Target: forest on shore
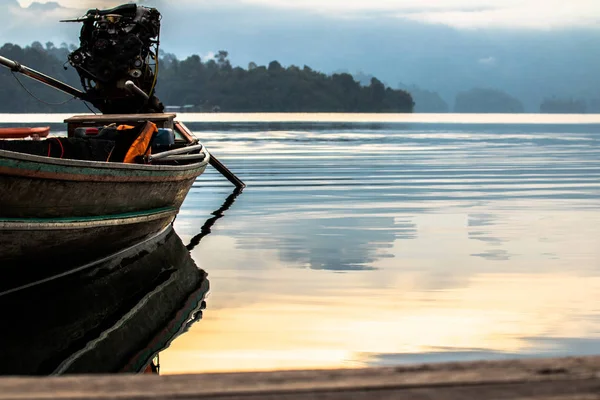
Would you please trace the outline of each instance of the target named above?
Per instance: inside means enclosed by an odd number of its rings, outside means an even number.
[[[286,68],[275,60],[263,67],[250,62],[247,69],[232,66],[225,51],[220,51],[214,58],[204,61],[196,54],[179,61],[173,54],[162,53],[159,62],[159,75],[156,95],[167,106],[178,106],[190,111],[255,112],[352,112],[405,113],[413,111],[414,103],[409,91],[387,87],[374,77],[368,85],[361,85],[349,73],[326,75],[307,66],[299,67],[293,65]],[[86,112],[85,104],[78,100],[69,100],[69,96],[23,76],[12,77],[12,71],[0,67],[0,112],[16,113],[21,112]],[[49,41],[45,46],[35,41],[31,46],[22,47],[7,43],[0,48],[1,55],[60,80],[77,88],[81,87],[77,73],[72,67],[62,68],[72,48],[63,43],[59,48]],[[26,89],[45,102],[37,101]]]
[[[168,110],[198,112],[309,112],[428,113],[523,113],[525,108],[520,100],[500,90],[489,88],[473,88],[456,94],[453,105],[448,104],[438,93],[415,86],[399,83],[395,89],[373,76],[362,73],[352,74],[340,71],[329,75],[314,70],[307,66],[282,66],[277,60],[262,66],[252,62],[245,68],[231,66],[227,51],[220,51],[212,58],[203,61],[198,55],[192,55],[180,61],[174,54],[160,52],[157,95]],[[13,75],[8,69],[0,67],[0,113],[90,112],[85,104],[49,87],[18,74]],[[68,54],[76,47],[72,45],[35,42],[24,47],[8,43],[0,47],[0,55],[49,75],[77,88],[81,87],[77,72],[66,63]],[[600,98],[588,102],[570,98],[550,97],[540,101],[539,113],[600,113]]]

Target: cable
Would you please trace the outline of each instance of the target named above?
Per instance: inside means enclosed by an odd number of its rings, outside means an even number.
[[[87,103],[88,102],[83,101],[84,104],[90,111],[91,112],[95,115],[97,115],[97,113],[91,108],[90,107]]]
[[[156,52],[155,57],[156,55],[156,59],[154,78],[149,95],[150,96],[152,96],[157,83],[157,79],[159,70],[159,59],[160,33],[160,28],[159,28],[156,45]]]
[[[77,98],[74,96],[63,102],[59,103],[50,103],[40,99],[31,92],[25,86],[19,79],[15,72],[11,70],[11,72],[13,76],[22,88],[32,97],[38,101],[47,105],[54,106],[63,105]]]

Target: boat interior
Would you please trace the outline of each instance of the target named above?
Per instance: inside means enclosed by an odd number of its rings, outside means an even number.
[[[110,115],[78,116],[66,120],[68,129],[68,137],[51,137],[43,139],[22,139],[0,140],[0,150],[4,150],[26,154],[60,159],[143,164],[167,164],[177,165],[195,163],[203,161],[206,155],[197,139],[182,123],[173,121],[174,114],[160,114],[147,118],[142,115],[138,116],[132,115],[121,117]]]

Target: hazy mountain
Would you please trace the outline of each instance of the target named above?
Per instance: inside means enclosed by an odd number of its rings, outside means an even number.
[[[414,112],[419,113],[445,113],[450,111],[450,108],[447,102],[436,92],[423,89],[415,85],[409,85],[399,84],[398,88],[408,91],[412,96],[415,103]]]
[[[588,103],[588,107],[587,108],[588,112],[595,113],[600,113],[600,96],[599,98],[595,98],[591,99]]]
[[[454,105],[454,112],[461,113],[523,113],[524,109],[523,104],[517,99],[502,91],[485,88],[474,88],[457,94]]]
[[[587,105],[585,101],[579,100],[570,99],[554,98],[548,98],[543,101],[540,106],[540,113],[563,113],[578,114],[582,114],[587,112]]]

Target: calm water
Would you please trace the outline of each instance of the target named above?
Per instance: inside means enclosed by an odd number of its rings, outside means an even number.
[[[600,187],[600,116],[529,116],[474,116],[412,117],[378,116],[367,121],[358,116],[243,117],[182,116],[206,146],[248,185],[191,252],[196,264],[208,273],[210,292],[203,318],[160,355],[161,373],[271,369],[381,366],[416,362],[600,353]],[[174,225],[186,245],[201,232],[201,227],[232,193],[232,186],[210,168],[193,186]]]

